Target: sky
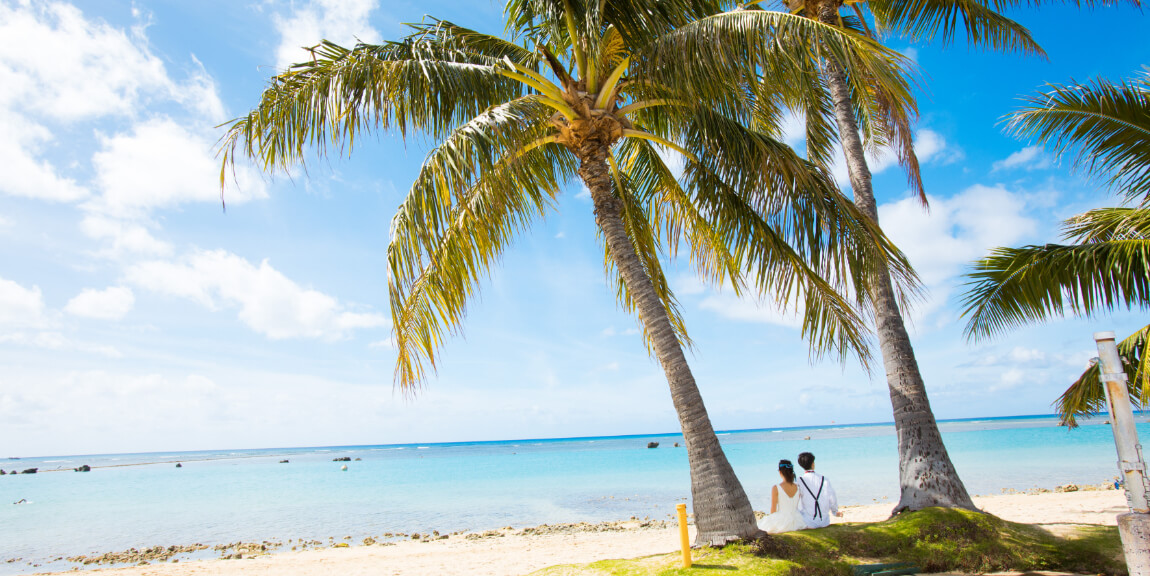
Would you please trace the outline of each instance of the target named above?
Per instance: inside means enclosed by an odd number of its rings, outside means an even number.
[[[395,39],[427,14],[493,33],[502,33],[501,4],[495,2],[350,0],[156,2],[147,0],[84,2],[0,0],[0,456],[458,441],[675,432],[679,427],[662,372],[643,346],[635,320],[620,310],[606,281],[589,196],[578,182],[568,184],[557,209],[518,238],[469,307],[464,332],[444,346],[439,372],[411,399],[394,389],[385,253],[390,219],[434,142],[376,132],[347,155],[318,160],[285,176],[239,164],[221,205],[215,145],[224,122],[249,110],[272,74],[308,56],[300,47],[327,39],[344,44]],[[1113,330],[1123,336],[1146,323],[1137,312],[1059,320],[972,344],[963,338],[960,300],[965,267],[992,247],[1057,241],[1060,220],[1087,209],[1116,204],[1116,197],[1033,145],[1004,134],[1001,119],[1045,83],[1132,76],[1150,62],[1148,15],[1125,6],[1078,10],[1058,6],[1012,12],[1046,50],[1049,59],[887,39],[923,71],[915,140],[931,208],[926,212],[909,194],[905,176],[887,155],[871,159],[882,226],[914,263],[929,292],[910,314],[912,338],[935,412],[940,419],[1050,413],[1051,403],[1095,355],[1092,331]],[[891,421],[891,404],[879,362],[869,375],[854,362],[812,361],[795,319],[765,304],[701,283],[684,261],[665,262],[697,348],[688,357],[715,427],[721,430]],[[801,132],[791,124],[787,142],[802,150]]]

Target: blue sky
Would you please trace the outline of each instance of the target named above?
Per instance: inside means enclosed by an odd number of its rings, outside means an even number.
[[[388,223],[432,142],[378,133],[346,156],[313,162],[307,171],[269,177],[240,165],[222,213],[214,148],[219,124],[254,105],[267,78],[324,37],[342,43],[396,38],[426,13],[486,31],[501,32],[501,4],[483,2],[346,0],[222,2],[0,2],[0,325],[0,456],[196,449],[476,440],[675,431],[677,423],[663,376],[606,285],[589,200],[576,182],[568,187],[557,210],[520,237],[470,308],[465,333],[445,346],[440,372],[414,400],[393,391],[385,260]],[[1133,8],[1050,8],[1013,13],[1049,52],[1049,59],[890,41],[917,61],[926,76],[916,139],[932,210],[925,212],[909,199],[904,175],[884,157],[872,161],[883,226],[912,259],[931,292],[912,314],[912,336],[937,416],[944,418],[1043,413],[1092,355],[1094,330],[1132,331],[1146,320],[1128,312],[1093,320],[1061,320],[975,345],[963,341],[957,300],[963,267],[993,246],[1054,241],[1060,219],[1116,200],[1027,143],[1003,135],[1000,118],[1045,82],[1128,77],[1150,62],[1150,19]],[[870,377],[852,364],[811,363],[793,318],[699,283],[682,261],[667,264],[698,349],[689,358],[716,428],[727,429],[890,421],[890,402],[880,368]]]

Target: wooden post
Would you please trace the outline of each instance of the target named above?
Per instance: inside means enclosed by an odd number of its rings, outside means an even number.
[[[676,505],[680,532],[680,539],[682,554],[682,562],[683,568],[690,568],[692,564],[690,541],[689,541],[686,505],[681,503]]]
[[[1130,512],[1118,515],[1118,525],[1130,576],[1150,576],[1150,499],[1148,493],[1146,467],[1138,437],[1127,387],[1127,379],[1116,346],[1114,332],[1106,331],[1093,334],[1099,354],[1100,381],[1104,387],[1118,456],[1118,465],[1123,481],[1128,505]]]

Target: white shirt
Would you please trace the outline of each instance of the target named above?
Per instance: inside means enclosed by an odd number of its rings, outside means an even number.
[[[795,480],[799,488],[800,500],[799,509],[809,528],[820,528],[829,525],[831,515],[839,513],[837,498],[829,480],[814,471],[807,471]]]

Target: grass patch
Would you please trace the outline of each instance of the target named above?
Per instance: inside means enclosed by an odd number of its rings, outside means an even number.
[[[918,512],[906,513],[881,523],[835,525],[827,528],[782,534],[756,541],[694,551],[694,567],[681,569],[679,553],[628,560],[607,560],[584,565],[555,566],[535,572],[533,576],[809,576],[851,576],[853,565],[884,562],[911,562],[926,572],[952,571],[975,574],[1008,570],[1050,570],[1120,576],[1127,574],[1117,527],[1083,526],[1068,537],[1058,537],[1037,526],[1008,522],[994,516],[958,509],[929,508]]]

